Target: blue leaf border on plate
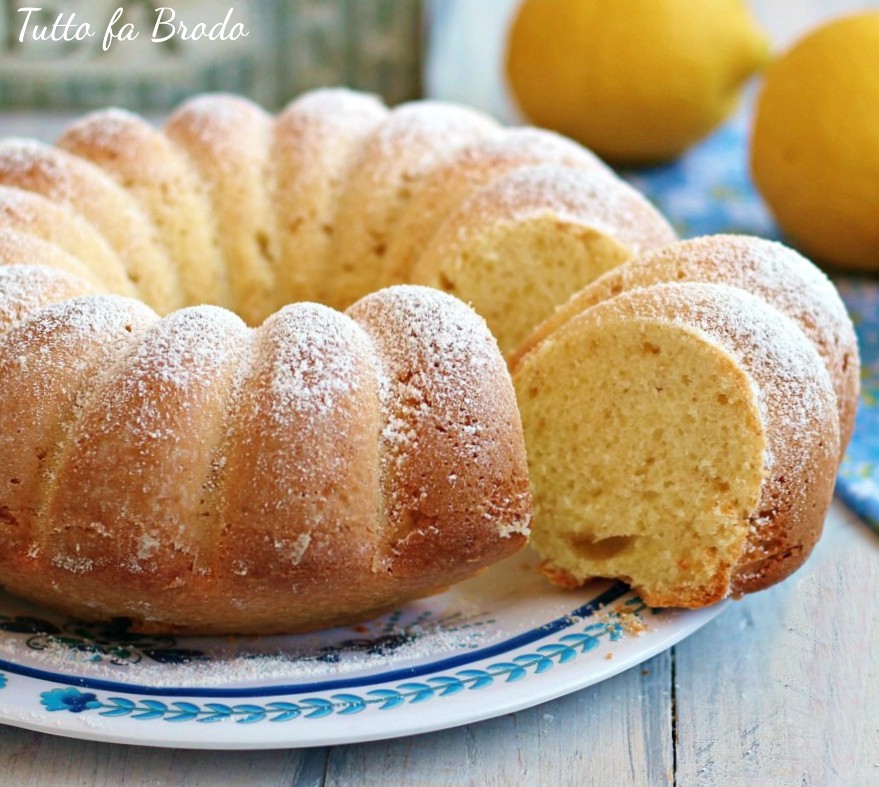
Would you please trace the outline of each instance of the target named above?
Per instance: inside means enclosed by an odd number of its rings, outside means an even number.
[[[332,678],[310,683],[274,685],[266,687],[231,688],[219,687],[206,688],[154,686],[57,673],[0,658],[0,670],[51,683],[62,684],[111,692],[115,691],[150,696],[202,697],[246,699],[349,689],[415,678],[445,670],[454,669],[501,655],[533,644],[570,627],[578,622],[591,616],[630,593],[628,586],[621,582],[616,582],[583,605],[560,617],[497,643],[414,666],[397,668],[383,673],[341,678]]]
[[[241,724],[252,724],[266,721],[276,723],[304,719],[320,719],[335,715],[346,716],[372,709],[384,711],[489,687],[498,681],[512,683],[544,673],[558,665],[568,663],[598,647],[602,641],[617,641],[624,635],[628,622],[641,620],[645,611],[652,611],[639,597],[629,598],[619,609],[608,612],[606,620],[587,624],[581,630],[564,634],[553,641],[535,647],[532,652],[518,654],[508,660],[491,662],[483,667],[470,667],[447,674],[430,675],[419,681],[408,681],[359,693],[342,692],[323,697],[306,697],[297,701],[281,700],[261,704],[251,703],[230,704],[215,702],[200,704],[187,701],[165,701],[111,696],[100,698],[97,693],[70,686],[54,688],[40,693],[40,704],[47,711],[75,713],[92,712],[104,717],[127,717],[140,721],[190,722],[207,723],[230,721]]]

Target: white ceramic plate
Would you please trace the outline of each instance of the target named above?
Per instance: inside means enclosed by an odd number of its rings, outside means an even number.
[[[699,611],[651,610],[620,583],[597,582],[577,592],[555,590],[537,575],[534,555],[526,552],[443,594],[410,605],[366,624],[303,636],[231,638],[163,638],[128,634],[124,627],[76,623],[0,594],[0,722],[70,737],[143,745],[196,748],[287,748],[359,742],[438,730],[505,714],[581,689],[638,664],[692,633],[718,614],[723,605]]]

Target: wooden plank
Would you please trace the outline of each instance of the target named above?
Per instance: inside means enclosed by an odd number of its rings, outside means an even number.
[[[600,785],[613,784],[658,785],[671,784],[672,756],[671,713],[671,655],[666,653],[609,681],[538,707],[466,727],[425,735],[369,744],[286,752],[203,752],[143,748],[84,742],[0,726],[0,785],[91,784],[100,787],[118,784],[123,773],[127,786],[184,783],[188,785],[254,784],[320,787],[327,769],[327,785],[425,785],[470,783],[492,785]]]
[[[837,502],[828,521],[826,534],[807,565],[789,581],[731,606],[721,617],[676,648],[677,776],[680,784],[721,785],[856,785],[879,784],[879,677],[874,654],[879,652],[879,539]]]
[[[672,783],[671,655],[665,652],[643,665],[593,687],[525,711],[461,728],[384,742],[332,748],[327,769],[327,787],[344,787],[348,785],[492,785],[499,787],[538,785],[553,787],[620,784],[657,786]]]
[[[161,749],[88,742],[42,734],[0,725],[0,785],[22,787],[66,786],[117,787],[122,784],[129,787],[184,784],[188,787],[211,787],[224,784],[245,785],[255,784],[282,787],[319,787],[323,782],[327,750],[254,751],[228,752]]]

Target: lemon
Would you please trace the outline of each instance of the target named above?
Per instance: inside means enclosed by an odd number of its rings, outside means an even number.
[[[744,82],[764,63],[768,50],[766,39],[740,0],[713,0],[707,3],[690,0],[523,0],[513,21],[506,53],[506,73],[511,90],[523,113],[533,122],[575,138],[605,158],[616,162],[645,163],[672,158],[709,133],[732,111]]]
[[[768,72],[757,103],[751,146],[751,167],[754,179],[782,228],[803,252],[820,260],[847,267],[879,270],[879,10],[835,20],[806,36],[775,62]]]

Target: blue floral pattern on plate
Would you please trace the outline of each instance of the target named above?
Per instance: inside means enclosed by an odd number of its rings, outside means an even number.
[[[74,687],[52,689],[41,694],[41,703],[48,711],[66,711],[74,713],[80,713],[88,709],[95,709],[102,706],[94,693],[82,692]]]
[[[0,722],[87,739],[192,748],[264,748],[324,745],[412,734],[496,716],[581,688],[628,668],[671,646],[712,619],[724,605],[701,610],[651,610],[622,583],[596,582],[573,594],[551,589],[534,571],[534,558],[522,553],[493,579],[475,580],[469,590],[456,588],[430,602],[415,603],[366,624],[307,635],[276,638],[191,638],[163,645],[201,645],[204,659],[187,664],[104,658],[131,646],[131,636],[123,629],[119,644],[100,626],[80,639],[55,638],[47,648],[32,648],[27,638],[46,631],[68,631],[75,624],[51,613],[36,618],[27,604],[0,593],[0,606],[9,625],[0,631],[0,645],[12,658],[0,658]],[[252,672],[248,665],[262,647],[262,654],[283,653],[282,672]],[[476,647],[457,633],[481,628],[483,620],[489,630]],[[421,629],[417,621],[445,620],[443,631]],[[199,683],[204,666],[208,673],[221,672],[219,682]],[[343,661],[342,672],[333,672],[339,662],[323,658],[329,653]],[[473,607],[474,601],[492,608],[489,616]],[[89,635],[99,642],[95,661]]]
[[[348,692],[261,704],[249,703],[231,705],[217,702],[199,704],[187,701],[136,700],[112,696],[101,700],[94,692],[84,692],[74,687],[56,688],[41,693],[40,703],[49,711],[79,713],[90,709],[105,717],[129,716],[138,721],[196,722],[209,723],[231,720],[241,724],[264,722],[288,722],[297,719],[317,719],[336,714],[346,717],[369,709],[390,710],[403,706],[455,695],[463,691],[487,688],[497,681],[512,683],[544,673],[558,665],[568,663],[598,647],[603,639],[613,642],[620,640],[633,623],[650,610],[638,597],[627,599],[621,609],[610,612],[605,620],[588,624],[580,631],[571,632],[534,648],[533,652],[519,653],[506,661],[495,661],[480,667],[472,667],[446,674],[429,675],[422,681],[408,681],[359,693]]]

